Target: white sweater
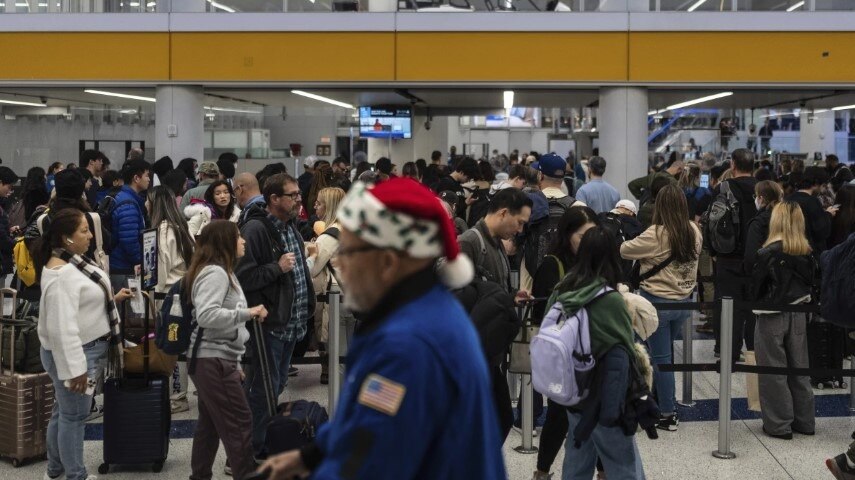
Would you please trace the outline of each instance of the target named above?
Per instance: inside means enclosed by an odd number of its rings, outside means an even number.
[[[170,287],[183,278],[186,272],[187,267],[181,254],[175,229],[168,222],[163,220],[158,227],[158,281],[154,292],[161,293],[166,293]]]
[[[42,347],[51,352],[61,380],[73,379],[87,372],[87,363],[82,346],[109,333],[109,318],[106,310],[104,293],[101,287],[88,278],[76,267],[69,263],[57,269],[44,268],[41,279],[42,295],[40,301],[38,332]]]

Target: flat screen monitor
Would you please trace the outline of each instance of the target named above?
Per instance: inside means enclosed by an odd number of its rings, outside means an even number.
[[[404,107],[393,106],[391,107],[359,107],[360,136],[364,137],[379,138],[395,138],[408,139],[412,138],[412,108],[408,106]]]

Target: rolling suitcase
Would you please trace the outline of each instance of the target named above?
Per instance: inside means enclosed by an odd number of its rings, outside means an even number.
[[[164,375],[154,375],[149,372],[149,342],[144,342],[143,374],[127,374],[122,378],[110,378],[105,381],[104,390],[103,463],[98,468],[99,474],[106,474],[112,465],[142,465],[151,464],[153,472],[160,472],[168,456],[169,438],[171,419],[169,378]],[[146,312],[144,329],[148,331],[149,317],[155,312]],[[124,321],[122,321],[122,334],[124,338]],[[120,308],[120,313],[124,313],[125,309]]]
[[[52,381],[46,372],[29,374],[15,372],[15,339],[14,331],[17,326],[0,324],[0,338],[7,338],[2,334],[6,329],[14,332],[7,337],[11,339],[8,351],[8,370],[0,366],[0,456],[11,457],[13,466],[17,467],[27,459],[42,458],[46,455],[46,435],[54,404],[54,391]]]
[[[809,363],[810,369],[842,369],[846,335],[844,329],[815,317],[808,324],[807,328]],[[816,389],[833,388],[846,388],[847,385],[842,377],[826,376],[811,376],[811,383]]]
[[[0,288],[0,305],[4,305],[6,299],[10,299],[12,303],[11,313],[8,317],[4,315],[0,318],[0,322],[8,326],[14,326],[14,329],[6,329],[0,337],[0,354],[3,367],[10,368],[10,360],[12,356],[10,350],[13,343],[16,351],[14,369],[20,373],[44,373],[40,355],[40,341],[37,330],[38,324],[38,317],[26,317],[16,318],[18,309],[17,294],[16,290],[9,288]]]

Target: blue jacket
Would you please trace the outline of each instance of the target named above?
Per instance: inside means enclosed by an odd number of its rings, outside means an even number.
[[[313,472],[312,479],[354,478],[378,480],[436,479],[451,480],[506,480],[498,420],[493,401],[487,366],[473,325],[451,293],[439,284],[431,268],[413,275],[397,285],[374,312],[365,315],[348,353],[347,374],[334,419],[320,429],[315,443],[302,449],[303,460]]]
[[[111,272],[121,273],[131,270],[142,262],[142,255],[139,235],[146,227],[146,221],[144,199],[128,186],[123,186],[116,196],[115,208],[112,213],[112,222],[111,226],[113,247],[110,257],[110,264]]]

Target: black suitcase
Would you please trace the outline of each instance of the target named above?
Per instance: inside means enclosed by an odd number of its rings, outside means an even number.
[[[846,334],[845,329],[815,318],[807,324],[809,367],[813,369],[842,369]],[[847,386],[843,378],[839,376],[811,376],[811,382],[814,387],[819,389],[830,388],[846,388]]]
[[[103,453],[104,463],[99,466],[98,473],[103,474],[108,473],[111,465],[152,465],[152,472],[160,472],[168,456],[169,436],[171,421],[170,394],[170,379],[164,375],[153,375],[148,372],[148,342],[144,342],[144,373],[140,375],[126,374],[123,379],[110,378],[105,381],[104,390]],[[145,329],[148,330],[148,302],[143,302],[146,304]],[[124,309],[120,307],[120,312],[124,313]]]

